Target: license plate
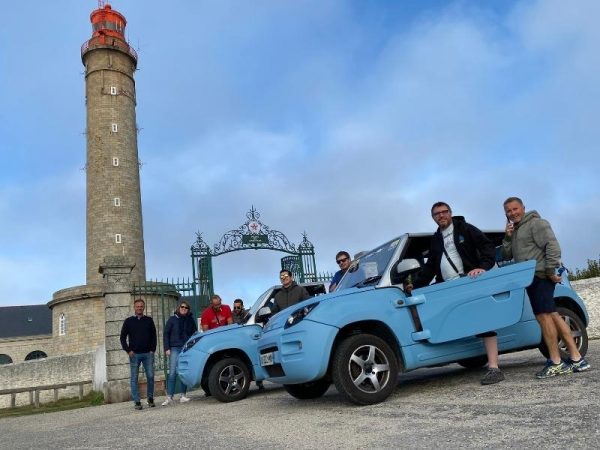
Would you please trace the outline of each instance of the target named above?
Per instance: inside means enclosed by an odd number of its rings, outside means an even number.
[[[273,352],[269,352],[271,353],[261,354],[260,357],[261,366],[266,366],[273,365]]]

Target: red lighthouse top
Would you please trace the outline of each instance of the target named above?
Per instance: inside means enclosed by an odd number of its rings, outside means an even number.
[[[113,10],[110,4],[106,4],[102,1],[99,1],[99,8],[93,11],[90,15],[90,19],[93,31],[91,39],[84,43],[81,49],[82,57],[89,50],[100,47],[111,47],[125,52],[132,56],[137,63],[137,54],[134,49],[130,47],[125,38],[125,29],[127,22],[124,16],[116,10]]]
[[[111,4],[105,4],[103,8],[100,8],[92,12],[90,16],[90,20],[92,24],[93,32],[93,37],[104,35],[118,37],[124,40],[124,35],[125,27],[127,22],[124,16],[118,12],[112,9]]]

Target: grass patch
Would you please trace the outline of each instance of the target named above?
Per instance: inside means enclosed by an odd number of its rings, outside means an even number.
[[[80,401],[78,397],[65,399],[61,399],[56,402],[44,403],[37,407],[30,405],[23,406],[12,408],[6,408],[0,409],[0,418],[22,416],[43,413],[62,411],[100,405],[104,404],[104,397],[102,392],[92,391],[81,399]]]

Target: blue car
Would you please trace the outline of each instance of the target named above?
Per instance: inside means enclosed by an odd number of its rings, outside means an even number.
[[[266,373],[258,360],[257,342],[262,330],[263,322],[268,319],[275,294],[281,289],[281,285],[270,288],[260,296],[250,309],[243,324],[234,324],[203,332],[197,332],[186,342],[179,357],[178,364],[179,377],[188,386],[201,386],[206,393],[223,402],[230,402],[240,400],[246,397],[252,380],[261,381],[266,377]],[[327,292],[323,283],[301,283],[313,297]]]
[[[535,261],[504,265],[493,269],[473,279],[466,277],[417,289],[409,297],[402,289],[403,283],[419,270],[427,253],[432,234],[405,234],[359,256],[353,263],[333,293],[304,301],[271,317],[263,329],[258,344],[261,369],[266,371],[268,381],[283,384],[290,395],[300,399],[315,398],[325,394],[332,382],[346,400],[359,405],[373,404],[385,400],[396,387],[399,373],[421,368],[456,363],[468,368],[485,366],[487,359],[482,341],[476,334],[497,330],[499,351],[505,353],[538,347],[547,356],[548,352],[542,341],[540,328],[533,314],[525,289],[534,279]],[[555,288],[555,299],[559,312],[569,325],[581,353],[585,355],[588,343],[586,328],[589,320],[585,306],[564,276],[564,281]],[[498,246],[504,233],[486,233]],[[566,350],[560,342],[561,354]]]

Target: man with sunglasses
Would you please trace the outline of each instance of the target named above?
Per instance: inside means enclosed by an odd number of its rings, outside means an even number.
[[[495,263],[495,249],[493,244],[481,230],[465,221],[464,217],[460,216],[453,217],[451,207],[446,202],[436,202],[431,209],[431,215],[438,228],[432,237],[427,261],[417,274],[412,285],[404,287],[410,296],[413,288],[420,288],[428,285],[434,277],[438,283],[466,276],[474,278],[494,267]],[[485,385],[497,383],[504,380],[504,375],[498,366],[497,332],[490,331],[476,336],[483,338],[488,360],[488,371],[480,382]]]
[[[344,275],[350,266],[351,260],[349,253],[345,251],[339,251],[336,255],[336,262],[340,269],[334,275],[330,283],[329,290],[330,293],[334,291]]]
[[[248,313],[248,310],[244,308],[243,304],[243,300],[238,298],[238,299],[234,300],[232,313],[233,323],[242,324],[244,321]]]
[[[275,294],[274,299],[273,311],[274,313],[293,305],[310,297],[310,295],[306,289],[295,282],[290,271],[286,269],[282,269],[280,272],[280,280],[282,284],[282,288]]]

